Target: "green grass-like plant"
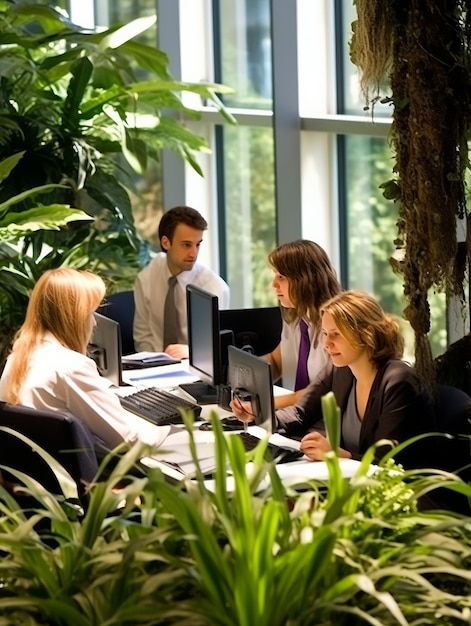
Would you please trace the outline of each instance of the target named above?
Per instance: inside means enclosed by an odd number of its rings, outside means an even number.
[[[389,457],[378,466],[372,465],[374,449],[368,451],[352,479],[343,478],[340,459],[332,452],[325,456],[330,478],[326,481],[300,479],[299,484],[284,486],[274,464],[265,460],[265,440],[253,452],[247,454],[237,437],[224,434],[216,414],[210,416],[216,439],[217,469],[212,481],[205,481],[200,469],[196,476],[171,484],[159,470],[137,471],[140,458],[153,452],[140,443],[123,452],[111,466],[106,458],[95,483],[90,486],[88,508],[79,515],[66,499],[55,499],[31,479],[26,488],[42,505],[31,512],[19,508],[20,496],[0,488],[0,624],[98,625],[176,625],[241,626],[389,624],[440,625],[469,624],[471,613],[471,538],[469,518],[449,512],[420,510],[422,496],[445,484],[471,497],[471,488],[455,476],[439,471],[405,471]],[[191,416],[184,415],[196,464],[197,458]],[[332,398],[324,404],[324,413],[335,409]]]

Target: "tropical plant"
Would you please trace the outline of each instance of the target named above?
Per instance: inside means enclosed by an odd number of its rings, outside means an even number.
[[[35,205],[18,213],[10,209],[21,202],[30,201],[56,190],[61,185],[49,184],[27,190],[0,203],[0,271],[2,278],[0,289],[0,358],[0,364],[4,360],[13,333],[22,317],[27,304],[31,286],[42,271],[42,263],[31,257],[19,246],[19,242],[23,241],[39,229],[43,231],[57,230],[72,222],[80,220],[90,221],[92,219],[88,214],[61,204]],[[0,191],[4,181],[22,158],[25,152],[11,156],[0,162]]]
[[[133,189],[136,176],[145,172],[150,162],[157,161],[162,148],[171,149],[202,174],[195,154],[207,148],[205,140],[190,131],[184,121],[199,118],[198,107],[202,98],[211,103],[231,121],[216,93],[231,91],[217,84],[178,82],[170,75],[168,57],[156,48],[135,41],[139,35],[155,24],[156,16],[142,18],[98,32],[90,32],[75,26],[58,11],[43,5],[0,0],[0,162],[18,154],[23,156],[1,181],[0,202],[17,201],[8,205],[8,246],[3,246],[4,236],[0,235],[0,326],[15,330],[22,321],[25,289],[30,287],[40,271],[63,264],[99,271],[109,283],[111,291],[130,287],[139,267],[148,259],[149,249],[135,229],[129,192]],[[22,214],[35,206],[36,198],[24,191],[42,187],[42,200],[45,206],[67,206],[85,211],[92,220],[59,220],[57,229],[44,229],[39,221],[34,229],[14,231],[13,224],[25,221]],[[10,307],[16,283],[21,285],[16,306]],[[51,211],[48,220],[50,225],[60,215]],[[2,288],[8,280],[9,294]],[[19,271],[22,281],[15,281]],[[17,251],[12,258],[13,245]]]
[[[109,473],[90,486],[88,509],[80,515],[66,500],[56,501],[33,480],[17,475],[43,507],[27,512],[18,509],[19,494],[0,489],[0,580],[0,624],[96,625],[185,624],[214,626],[291,625],[433,625],[448,626],[468,623],[471,606],[471,539],[469,518],[441,511],[420,511],[419,502],[428,491],[444,485],[471,496],[471,488],[452,475],[441,472],[406,472],[389,457],[378,467],[371,465],[375,450],[368,450],[353,479],[343,478],[341,460],[332,452],[328,456],[329,481],[294,479],[290,485],[283,484],[273,463],[265,461],[265,440],[248,458],[238,437],[224,435],[216,414],[211,417],[216,440],[217,468],[213,481],[206,481],[200,470],[194,478],[171,485],[157,468],[142,476],[134,468],[140,456],[152,452],[138,443],[125,453]],[[331,396],[323,402],[332,443],[339,437],[338,411]],[[196,465],[197,458],[190,414],[185,419]],[[49,525],[49,532],[38,532],[41,520]]]

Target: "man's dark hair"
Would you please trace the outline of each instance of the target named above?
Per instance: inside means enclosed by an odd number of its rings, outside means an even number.
[[[182,223],[194,229],[203,231],[207,229],[208,225],[206,221],[198,211],[188,206],[177,206],[165,212],[161,219],[158,230],[159,240],[160,242],[165,235],[171,243],[176,228],[178,224]]]

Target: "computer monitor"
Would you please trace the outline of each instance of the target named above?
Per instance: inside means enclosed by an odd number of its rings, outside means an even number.
[[[121,359],[122,355],[120,326],[118,322],[99,313],[94,314],[96,323],[87,351],[88,356],[93,359],[96,363],[100,374],[111,381],[114,385],[119,386],[122,384],[122,368]]]
[[[272,376],[270,363],[255,355],[231,345],[228,348],[228,381],[233,393],[244,395],[251,400],[255,424],[261,426],[271,434],[276,430]]]
[[[272,307],[265,307],[246,309],[237,309],[219,310],[220,329],[227,329],[232,331],[234,335],[234,345],[239,348],[251,352],[257,356],[261,356],[272,352],[280,342],[282,327],[282,320],[280,307],[276,306]]]
[[[211,293],[190,283],[186,288],[187,296],[187,308],[189,355],[189,371],[200,378],[201,382],[185,384],[179,386],[192,396],[198,404],[219,404],[219,387],[226,383],[227,371],[227,351],[225,345],[232,340],[232,333],[225,332],[221,337],[219,322],[218,297]]]

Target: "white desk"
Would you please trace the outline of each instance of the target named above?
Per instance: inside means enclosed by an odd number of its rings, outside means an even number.
[[[168,466],[165,462],[175,463],[192,477],[194,470],[194,464],[188,447],[189,433],[183,428],[173,430],[161,445],[162,456],[143,459],[143,464],[148,467],[159,467],[165,474],[180,481],[184,477],[178,470]],[[306,456],[294,462],[276,464],[276,469],[285,486],[301,483],[305,480],[312,480],[327,481],[329,477],[327,464],[323,462],[311,461]],[[214,468],[214,438],[211,431],[202,431],[195,429],[194,435],[200,466],[203,473],[210,473]],[[352,478],[357,472],[360,462],[352,459],[339,459],[344,478]],[[274,434],[269,437],[269,441],[278,445],[288,445],[292,447],[299,447],[299,442],[284,437],[278,434]],[[258,426],[252,426],[247,429],[262,438],[266,433]],[[231,437],[235,431],[225,433]],[[248,463],[247,469],[249,473],[252,467]],[[229,479],[228,488],[230,488],[231,481]]]
[[[148,467],[159,467],[168,476],[178,481],[185,477],[178,470],[171,467],[167,463],[175,463],[191,476],[194,466],[188,445],[189,435],[184,426],[158,427],[147,422],[149,429],[157,429],[162,440],[159,449],[163,454],[141,460]],[[187,361],[180,364],[135,370],[123,371],[123,380],[136,388],[153,386],[165,389],[187,399],[194,400],[177,386],[181,383],[193,382],[199,379],[189,373]],[[203,405],[200,420],[195,423],[194,438],[197,446],[199,463],[203,472],[210,471],[214,468],[214,436],[212,432],[199,430],[198,426],[203,421],[207,421],[213,410],[221,419],[232,414],[216,405]],[[300,479],[316,479],[322,481],[328,480],[327,465],[323,462],[310,461],[306,456],[295,462],[276,464],[277,471],[285,484],[298,483]],[[277,445],[283,445],[299,449],[299,442],[274,432],[269,438],[270,442]],[[344,476],[348,478],[354,476],[360,463],[351,459],[341,459],[341,465]],[[250,426],[248,431],[261,438],[267,435],[266,431],[258,426]],[[124,394],[133,392],[133,387],[123,387],[119,392]],[[274,394],[288,393],[284,389],[274,386]],[[131,419],[145,421],[131,413]],[[228,437],[235,431],[226,431]]]

